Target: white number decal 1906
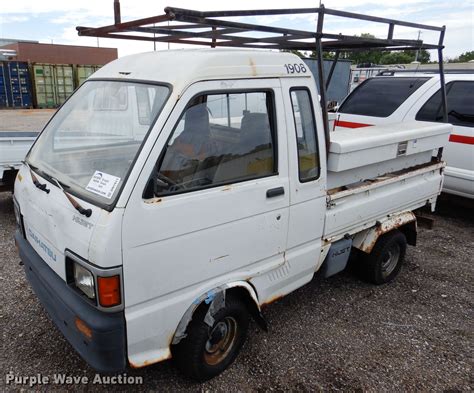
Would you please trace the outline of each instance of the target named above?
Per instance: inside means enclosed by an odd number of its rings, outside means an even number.
[[[301,73],[306,73],[307,71],[306,67],[304,63],[296,64],[297,63],[293,64],[285,64],[284,67],[285,67],[288,74]]]

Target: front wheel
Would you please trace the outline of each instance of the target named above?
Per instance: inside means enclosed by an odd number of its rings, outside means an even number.
[[[404,234],[398,230],[394,230],[381,236],[377,241],[370,254],[364,256],[362,263],[362,267],[364,278],[370,282],[379,285],[392,281],[398,274],[403,263],[405,255],[407,242]]]
[[[178,344],[172,348],[174,360],[179,370],[184,374],[199,381],[205,381],[223,372],[236,358],[246,338],[249,321],[249,314],[245,305],[237,299],[228,296],[225,301],[225,306],[214,315],[214,322],[211,327],[203,321],[208,307],[201,307],[193,317],[186,331],[186,337]]]

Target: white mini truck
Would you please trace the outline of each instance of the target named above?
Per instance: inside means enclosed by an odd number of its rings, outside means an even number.
[[[345,269],[351,249],[361,254],[358,262],[366,278],[377,285],[392,280],[400,270],[407,244],[416,245],[416,220],[413,210],[428,205],[433,209],[442,186],[444,163],[431,157],[448,142],[451,125],[415,122],[398,125],[368,127],[361,133],[333,131],[327,155],[322,116],[314,77],[299,58],[291,54],[257,50],[202,49],[155,52],[120,58],[97,71],[57,112],[35,142],[17,176],[14,198],[18,226],[16,240],[28,280],[53,321],[79,354],[98,371],[119,372],[129,366],[136,368],[173,358],[184,373],[201,381],[213,377],[232,364],[245,339],[250,316],[266,330],[261,308],[309,282],[318,270],[327,277]]]

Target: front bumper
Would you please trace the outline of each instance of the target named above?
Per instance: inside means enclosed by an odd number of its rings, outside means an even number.
[[[55,324],[69,342],[85,361],[96,370],[102,372],[119,372],[124,370],[127,365],[125,323],[124,312],[108,313],[101,312],[86,302],[55,273],[42,259],[25,239],[21,235],[18,230],[14,236],[19,249],[20,257],[23,262],[27,278],[43,306]],[[77,329],[75,324],[76,318],[81,319],[92,331],[91,338],[88,338]]]

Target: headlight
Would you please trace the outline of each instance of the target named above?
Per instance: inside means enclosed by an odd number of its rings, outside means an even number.
[[[91,299],[95,299],[95,291],[94,278],[91,272],[78,263],[74,263],[74,282],[76,287],[82,291],[85,295]]]

